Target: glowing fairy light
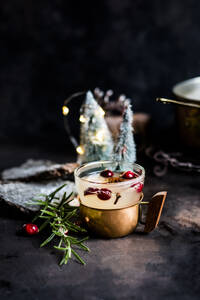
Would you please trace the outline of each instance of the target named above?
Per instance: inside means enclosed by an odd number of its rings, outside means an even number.
[[[112,137],[105,120],[106,111],[99,105],[92,92],[88,91],[85,96],[85,100],[82,104],[83,98],[78,96],[85,95],[85,92],[76,93],[66,99],[61,107],[63,116],[64,125],[69,138],[73,145],[78,157],[78,161],[81,163],[85,161],[94,161],[100,158],[103,160],[108,158],[112,155],[113,147],[113,142]],[[74,113],[72,114],[72,118],[68,118],[69,112],[71,116],[71,103],[75,106],[81,104],[81,106],[79,109],[79,115],[77,112],[77,118],[73,117]],[[80,138],[79,141],[75,135],[76,131],[74,129],[75,121],[79,123],[80,131]],[[71,102],[71,99],[78,97],[77,102]]]
[[[105,111],[100,107],[100,111],[99,112],[101,116],[104,116],[105,115]]]
[[[105,115],[105,111],[100,107],[99,106],[98,110],[95,111],[95,115],[99,116],[103,116],[102,117]]]
[[[77,147],[76,150],[78,154],[83,155],[84,153],[84,149],[81,145]]]
[[[79,121],[82,123],[85,123],[87,119],[83,116],[85,115],[80,115]]]
[[[97,143],[103,142],[105,133],[104,130],[99,130],[96,134],[94,140],[94,142],[99,142]]]
[[[66,116],[69,112],[69,108],[67,106],[63,106],[62,109],[63,116],[64,114]]]

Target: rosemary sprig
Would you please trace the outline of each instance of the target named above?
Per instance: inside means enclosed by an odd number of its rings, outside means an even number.
[[[60,187],[50,194],[48,195],[39,195],[45,197],[44,202],[40,199],[35,199],[33,200],[35,204],[40,206],[41,208],[39,212],[32,221],[34,222],[37,220],[43,220],[39,228],[39,232],[43,230],[47,225],[50,227],[51,233],[49,237],[39,246],[42,247],[46,245],[52,241],[58,241],[58,244],[53,247],[58,250],[63,252],[63,257],[59,265],[67,264],[68,260],[73,256],[82,264],[85,265],[84,261],[74,249],[78,249],[86,251],[90,251],[88,247],[83,243],[89,238],[78,239],[77,237],[68,235],[68,231],[75,234],[88,232],[85,229],[75,223],[75,219],[78,218],[77,208],[69,205],[69,203],[72,199],[73,193],[66,195],[66,191],[62,196],[62,200],[59,202],[59,197],[56,197],[56,195],[60,190],[66,186],[66,184]]]

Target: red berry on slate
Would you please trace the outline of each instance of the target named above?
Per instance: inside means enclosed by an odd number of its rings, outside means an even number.
[[[38,226],[34,224],[30,223],[26,223],[28,224],[24,224],[24,226],[23,226],[27,234],[32,235],[34,235],[38,233],[39,231]]]
[[[137,177],[137,173],[136,175],[135,173],[131,171],[128,171],[124,173],[122,177],[126,179],[132,179]]]
[[[100,175],[107,178],[111,177],[115,174],[110,170],[105,170],[101,172]]]
[[[104,188],[103,188],[99,190],[97,194],[98,198],[102,200],[109,200],[111,197],[112,192],[108,189]]]
[[[91,195],[96,193],[100,190],[98,188],[94,188],[90,187],[84,191],[84,196],[89,195]]]

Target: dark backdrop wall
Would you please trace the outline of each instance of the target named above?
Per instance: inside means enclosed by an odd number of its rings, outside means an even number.
[[[184,79],[199,75],[200,65],[200,20],[199,16],[200,8],[200,0],[153,0],[149,1],[141,0],[68,1],[64,0],[46,1],[16,0],[1,1],[0,24],[0,35],[1,39],[0,56],[0,143],[37,144],[51,144],[53,140],[60,148],[68,143],[64,132],[61,111],[62,102],[70,93],[99,86],[103,89],[111,88],[117,93],[124,93],[134,100],[134,111],[144,111],[152,114],[155,130],[159,131],[172,126],[174,107],[155,103],[155,96],[169,96],[173,84]]]

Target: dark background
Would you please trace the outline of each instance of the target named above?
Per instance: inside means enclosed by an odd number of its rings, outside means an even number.
[[[171,87],[179,81],[199,75],[200,59],[200,20],[199,16],[200,8],[200,0],[170,0],[166,1],[154,0],[150,1],[136,0],[67,1],[62,0],[50,1],[9,0],[1,1],[0,24],[0,34],[1,40],[0,57],[0,143],[3,147],[7,145],[14,145],[34,147],[37,145],[55,148],[59,151],[67,152],[69,141],[64,130],[61,109],[64,99],[73,92],[90,89],[98,86],[103,89],[112,88],[116,94],[124,93],[133,100],[133,111],[144,111],[152,114],[153,119],[154,133],[159,135],[164,130],[172,129],[174,118],[174,107],[160,104],[155,102],[155,96],[170,96]]]
[[[112,88],[117,94],[124,93],[133,100],[133,107],[136,112],[142,111],[152,114],[153,140],[159,143],[161,137],[170,143],[178,140],[171,138],[174,133],[174,106],[160,104],[155,102],[155,96],[171,96],[171,87],[177,82],[199,75],[200,65],[200,0],[111,0],[89,1],[45,0],[1,0],[0,5],[0,164],[0,170],[22,163],[26,158],[49,158],[56,161],[70,161],[73,152],[64,129],[61,109],[64,99],[73,92],[84,90],[98,86],[103,89]],[[199,178],[197,173],[174,173],[169,170],[164,179],[149,175],[150,165],[141,163],[147,171],[145,183],[145,200],[161,189],[169,191],[159,228],[147,236],[139,233],[120,240],[89,239],[88,244],[92,251],[90,255],[85,254],[86,268],[80,266],[73,261],[62,269],[57,265],[59,257],[51,247],[39,248],[44,236],[29,238],[15,234],[24,222],[31,221],[30,216],[22,216],[2,205],[0,211],[0,271],[0,299],[30,300],[35,299],[165,299],[199,299],[199,265],[200,261],[199,240]]]

